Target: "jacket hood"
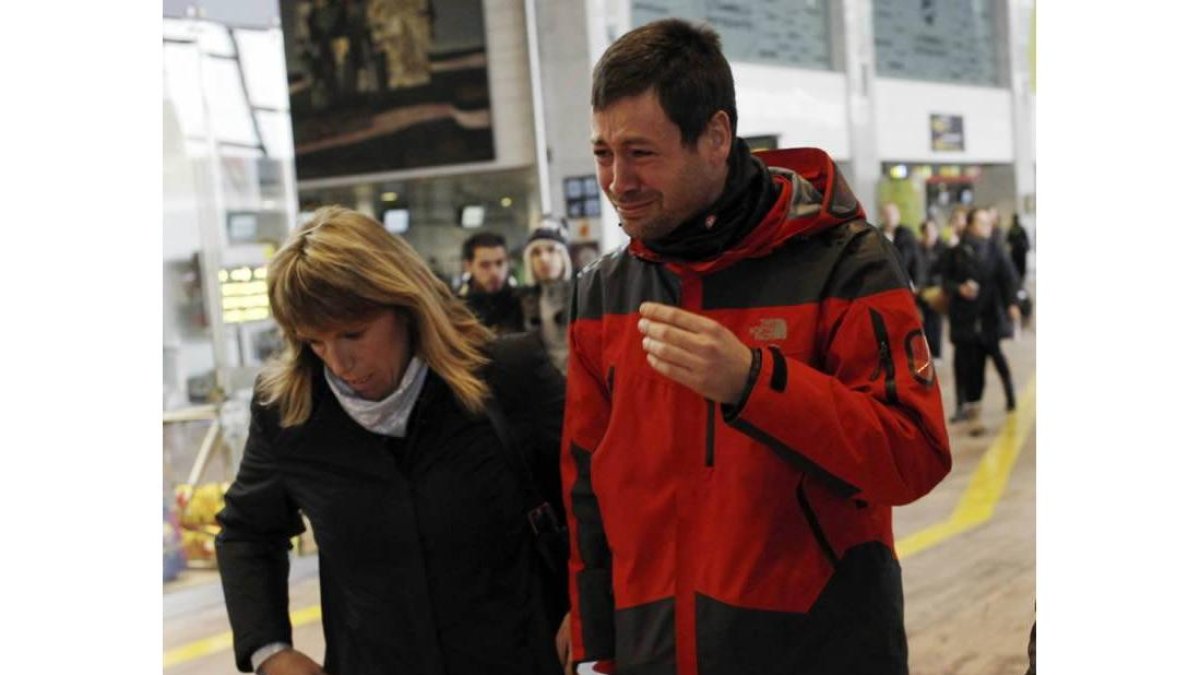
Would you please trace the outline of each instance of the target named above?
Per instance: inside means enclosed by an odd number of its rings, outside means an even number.
[[[865,212],[833,161],[826,152],[814,147],[755,152],[757,157],[769,167],[779,193],[771,209],[752,232],[716,259],[703,261],[672,261],[670,265],[679,266],[703,274],[723,269],[741,260],[766,256],[792,237],[813,235],[846,222],[865,218]],[[629,251],[637,257],[657,262],[663,260],[638,239],[629,243]]]

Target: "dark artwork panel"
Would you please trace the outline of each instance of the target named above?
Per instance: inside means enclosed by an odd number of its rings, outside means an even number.
[[[495,154],[486,57],[486,41],[481,0],[281,0],[281,17],[284,33],[298,180],[378,173],[433,166],[494,160]]]

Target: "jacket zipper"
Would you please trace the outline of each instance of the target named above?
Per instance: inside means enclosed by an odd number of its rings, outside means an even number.
[[[833,567],[837,567],[837,556],[832,546],[826,536],[808,499],[804,486],[804,482],[807,478],[807,474],[801,480],[796,489],[797,498],[812,531],[823,553]]]
[[[707,412],[705,466],[710,468],[714,466],[715,427],[715,403],[707,399],[706,404]]]
[[[888,336],[882,315],[877,311],[871,308],[870,313],[873,327],[879,350],[879,365],[885,376],[885,392],[888,403],[893,404],[898,403],[898,398],[895,377],[895,366],[888,340]]]
[[[691,312],[702,313],[702,284],[700,275],[685,267],[668,264],[667,268],[676,274],[680,280],[680,295],[678,299],[678,307]],[[714,466],[715,442],[715,402],[706,399],[706,412],[705,467],[710,468]]]

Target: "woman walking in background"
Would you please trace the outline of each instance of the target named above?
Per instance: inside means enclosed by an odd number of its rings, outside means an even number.
[[[945,257],[948,247],[940,238],[938,224],[932,219],[927,219],[921,225],[921,237],[918,249],[926,275],[924,286],[918,294],[918,304],[922,315],[923,327],[933,358],[939,360],[942,356],[942,339],[943,313],[947,307],[937,305],[944,302],[945,296],[941,292],[942,273],[941,267],[945,262]]]
[[[1010,260],[991,238],[993,223],[986,209],[973,209],[968,216],[968,224],[962,240],[949,253],[947,263],[943,268],[943,288],[949,297],[950,340],[954,346],[955,377],[962,382],[963,403],[960,418],[969,421],[969,433],[974,436],[983,433],[979,407],[984,387],[984,372],[987,356],[992,358],[1003,381],[1007,411],[1015,409],[1016,402],[1011,373],[1000,346],[1000,339],[1013,336],[1015,321],[1020,320],[1016,301],[1017,281]]]

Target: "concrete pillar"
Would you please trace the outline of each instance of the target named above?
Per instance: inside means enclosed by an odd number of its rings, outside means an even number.
[[[538,0],[524,0],[524,15],[530,78],[531,102],[535,148],[534,160],[538,183],[538,213],[550,213],[552,208],[552,199],[548,164],[547,129],[544,98],[545,81],[542,72],[542,63],[543,55],[540,46],[540,38]],[[533,219],[531,225],[536,224],[537,220]]]
[[[1012,93],[1012,112],[1014,149],[1015,203],[1014,213],[1019,213],[1032,241],[1034,237],[1035,221],[1035,211],[1030,208],[1036,194],[1035,173],[1035,146],[1033,118],[1035,113],[1035,99],[1032,87],[1032,68],[1027,49],[1032,39],[1032,4],[1022,0],[1002,0],[1000,8],[1006,18],[1007,37],[1006,46],[1009,81]]]
[[[588,126],[590,138],[590,101],[591,69],[600,58],[605,50],[618,38],[632,28],[631,0],[587,0],[589,28],[588,32],[589,70],[587,78],[588,90]],[[606,198],[601,200],[601,222],[600,249],[602,253],[610,251],[628,243],[629,238],[621,228],[619,218],[611,204]],[[599,188],[603,192],[604,186]]]
[[[834,5],[831,36],[838,58],[833,59],[836,66],[839,62],[844,69],[847,86],[847,125],[852,164],[851,173],[846,178],[867,212],[868,219],[874,222],[878,219],[877,193],[881,168],[877,142],[875,102],[875,60],[872,4],[870,0],[841,0]]]
[[[215,383],[219,396],[230,392],[230,372],[236,352],[236,340],[231,340],[231,332],[227,331],[223,318],[223,311],[218,272],[221,268],[226,212],[224,192],[221,179],[220,159],[215,133],[213,115],[208,97],[208,90],[206,86],[200,91],[204,121],[206,154],[201,161],[204,165],[194,172],[200,242],[200,273],[206,313],[213,349]],[[208,82],[205,71],[208,60],[201,53],[198,36],[195,49],[201,54],[197,60],[200,82]]]
[[[535,110],[538,98],[546,114],[535,120],[541,139],[539,182],[542,186],[536,217],[543,211],[562,216],[567,216],[564,184],[567,177],[594,176],[595,170],[590,141],[591,125],[590,91],[592,66],[614,38],[628,29],[629,0],[588,0],[584,2],[562,2],[558,0],[526,0],[527,13],[534,18],[528,30],[536,35],[536,43],[532,38],[529,46],[537,51]],[[602,251],[609,251],[627,241],[613,208],[602,198],[600,217],[571,219],[573,237],[598,241]],[[536,225],[538,218],[533,217],[530,224]]]
[[[360,213],[367,215],[373,218],[377,218],[379,214],[375,213],[375,186],[372,184],[365,183],[352,186],[352,190],[354,197],[355,210]]]

